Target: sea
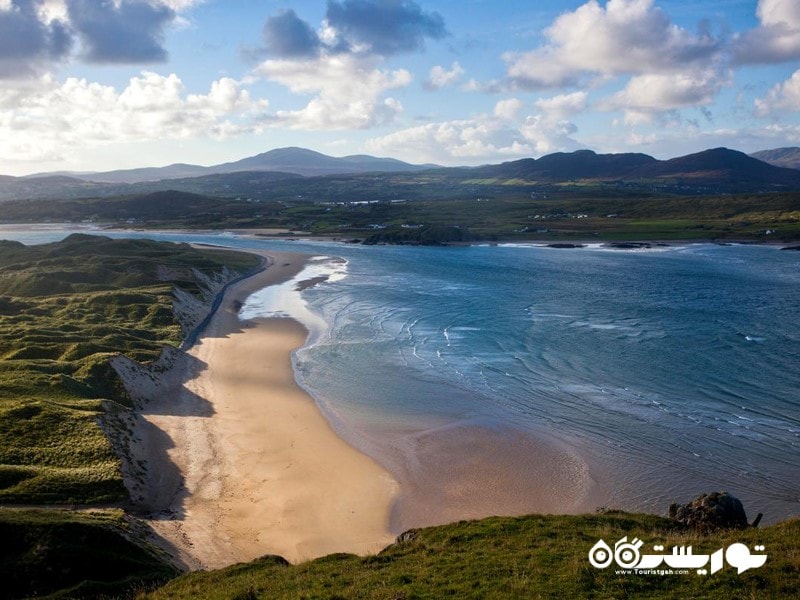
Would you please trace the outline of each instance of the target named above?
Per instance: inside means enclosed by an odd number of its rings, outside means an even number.
[[[293,357],[297,381],[310,393],[339,433],[383,464],[402,481],[438,481],[457,471],[463,493],[475,494],[493,481],[483,473],[481,486],[463,486],[480,454],[506,443],[510,458],[483,468],[508,470],[501,483],[552,456],[516,439],[544,440],[579,468],[584,494],[580,510],[604,507],[664,514],[671,502],[686,502],[702,493],[725,490],[742,499],[749,516],[764,512],[766,523],[800,514],[800,254],[769,245],[675,244],[635,250],[611,249],[596,243],[580,249],[551,248],[529,243],[450,247],[365,246],[328,242],[270,240],[227,233],[102,232],[113,237],[138,237],[307,253],[316,256],[294,282],[253,294],[242,309],[242,318],[290,316],[302,321],[310,331],[308,342]],[[0,226],[0,238],[36,243],[58,240],[76,229],[92,234],[94,228],[55,226]],[[421,452],[420,440],[459,430],[488,432],[482,443],[455,445],[442,461]],[[300,291],[296,283],[320,277],[328,280]],[[429,460],[433,471],[421,478]],[[530,486],[517,493],[535,495]]]

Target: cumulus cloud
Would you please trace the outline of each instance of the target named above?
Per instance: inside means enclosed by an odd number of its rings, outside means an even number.
[[[624,110],[626,123],[650,122],[657,114],[687,107],[710,105],[723,86],[730,82],[730,78],[712,69],[705,69],[672,74],[650,74],[638,75],[630,79],[624,89],[614,95],[601,104],[601,108],[608,110]]]
[[[762,64],[782,62],[800,58],[800,4],[795,0],[759,0],[756,11],[760,24],[757,28],[740,35],[734,40],[732,48],[734,64]]]
[[[596,0],[591,0],[574,11],[561,15],[544,32],[547,42],[542,46],[526,53],[507,53],[504,57],[508,65],[507,74],[513,84],[524,89],[542,89],[575,85],[589,76],[611,76],[652,73],[673,73],[694,65],[709,64],[721,51],[721,43],[704,32],[693,34],[671,23],[667,15],[650,0],[609,0],[603,8]]]
[[[0,153],[20,159],[34,160],[49,157],[65,148],[73,149],[107,143],[189,138],[206,136],[221,138],[261,130],[267,105],[266,101],[256,100],[232,78],[222,78],[213,82],[207,94],[187,94],[179,77],[174,74],[163,76],[149,71],[131,79],[121,92],[114,87],[71,77],[59,84],[49,75],[28,83],[23,92],[10,93],[8,88],[0,88]]]
[[[755,100],[756,115],[763,117],[788,112],[800,112],[800,68],[787,80],[774,86],[770,91],[765,98]]]
[[[578,130],[576,125],[568,120],[553,118],[547,115],[538,114],[527,117],[519,130],[537,154],[541,155],[559,151],[573,151],[584,147],[572,137]]]
[[[162,62],[166,60],[167,54],[163,46],[164,38],[164,29],[176,16],[175,11],[163,4],[156,4],[142,0],[129,0],[116,3],[110,1],[84,0],[67,0],[68,12],[71,24],[79,36],[82,44],[82,57],[89,62],[103,64],[129,64]]]
[[[355,49],[363,49],[368,52],[384,56],[423,49],[426,38],[437,40],[445,37],[447,33],[443,18],[438,13],[423,11],[419,5],[411,0],[344,0],[340,2],[329,0],[327,11],[327,23]]]
[[[255,74],[282,85],[294,93],[311,95],[309,102],[302,109],[277,111],[274,124],[311,130],[362,129],[390,122],[404,110],[400,100],[385,95],[390,90],[408,86],[413,78],[406,69],[389,70],[381,68],[381,63],[394,54],[423,49],[426,39],[440,39],[447,34],[442,17],[437,13],[424,11],[413,0],[329,0],[325,20],[317,31],[291,10],[283,11],[269,18],[264,29],[264,53],[269,57],[254,70]],[[450,71],[441,68],[432,72],[431,85],[443,86],[457,79],[464,70],[455,62]]]
[[[531,149],[517,130],[495,118],[458,120],[428,124],[397,131],[385,136],[370,139],[365,144],[368,151],[380,154],[391,154],[411,161],[453,164],[477,163],[495,160],[499,154],[512,158],[530,155]]]
[[[516,118],[518,111],[522,108],[523,104],[518,98],[509,98],[498,101],[495,105],[493,112],[494,116],[506,120],[513,120]]]
[[[493,115],[481,115],[470,119],[456,120],[428,124],[397,131],[387,135],[370,139],[365,143],[368,151],[402,157],[410,161],[449,164],[476,164],[496,161],[498,156],[510,159],[545,154],[557,151],[570,151],[584,146],[573,138],[578,129],[574,123],[545,114],[528,115],[519,123],[513,121],[522,105],[519,100],[512,98],[498,102]]]
[[[424,88],[431,90],[437,90],[447,86],[452,85],[458,81],[465,72],[465,71],[458,62],[454,62],[448,71],[444,66],[436,65],[430,70],[428,78],[424,84]]]
[[[43,21],[40,15],[41,2],[34,0],[8,0],[0,6],[0,79],[20,78],[34,75],[45,69],[47,65],[63,60],[68,56],[72,46],[72,40],[67,24],[60,20]]]
[[[403,69],[391,71],[378,68],[373,62],[347,54],[322,55],[316,60],[307,61],[285,60],[267,60],[258,67],[257,73],[288,88],[293,93],[315,95],[303,109],[277,112],[275,124],[294,128],[315,130],[362,129],[391,121],[402,109],[402,105],[397,99],[381,97],[387,90],[408,86],[412,79],[411,74]]]
[[[319,36],[308,23],[299,18],[294,10],[288,9],[268,18],[263,30],[263,36],[268,54],[287,58],[300,58],[317,56],[322,48],[322,43]]]
[[[264,29],[265,52],[275,58],[311,57],[321,53],[344,53],[386,57],[401,53],[424,49],[426,39],[441,39],[448,34],[442,17],[437,12],[425,12],[412,0],[328,0],[326,17],[319,32],[315,31],[308,23],[299,18],[293,10],[283,11],[268,19]]]
[[[568,94],[559,95],[549,98],[542,98],[533,103],[539,110],[554,118],[565,118],[582,112],[586,109],[588,93],[581,91]]]
[[[73,49],[80,48],[79,57],[87,62],[101,64],[141,64],[166,61],[167,55],[164,42],[165,29],[179,18],[179,11],[186,10],[203,0],[0,0],[0,79],[35,77],[71,57]]]

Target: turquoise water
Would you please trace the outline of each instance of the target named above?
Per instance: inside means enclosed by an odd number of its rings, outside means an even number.
[[[698,245],[643,251],[615,251],[598,248],[564,250],[527,246],[479,246],[459,248],[361,247],[336,244],[242,240],[232,236],[162,235],[154,237],[308,252],[346,258],[346,267],[336,266],[341,276],[301,293],[308,309],[323,320],[312,345],[296,353],[297,380],[312,393],[343,435],[375,454],[385,431],[417,431],[459,423],[549,433],[583,457],[603,486],[602,502],[610,506],[663,512],[671,501],[686,501],[700,493],[724,488],[741,497],[749,513],[764,512],[771,522],[800,512],[800,254],[770,247]],[[30,242],[56,238],[64,232],[16,233],[0,228],[0,235]]]

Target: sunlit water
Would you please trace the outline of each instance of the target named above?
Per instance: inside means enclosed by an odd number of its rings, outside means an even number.
[[[142,234],[163,239],[290,250],[345,258],[347,263],[319,259],[298,281],[331,272],[330,281],[298,293],[293,283],[255,298],[245,306],[246,315],[287,313],[303,321],[315,332],[311,344],[296,353],[297,380],[311,392],[342,432],[358,445],[358,432],[404,422],[414,427],[471,420],[550,432],[576,449],[606,478],[607,505],[662,512],[672,500],[686,501],[702,492],[726,489],[742,498],[750,513],[763,512],[771,522],[800,512],[800,254],[770,247],[697,245],[645,251],[614,251],[596,247],[570,251],[522,245],[455,248],[361,247],[335,244],[244,240],[230,235]],[[17,233],[11,228],[0,228],[0,236],[32,243],[63,238],[63,229]]]

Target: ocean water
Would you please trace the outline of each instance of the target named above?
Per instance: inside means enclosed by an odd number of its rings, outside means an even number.
[[[800,514],[800,268],[800,254],[763,246],[692,245],[623,252],[596,247],[569,250],[520,245],[439,248],[350,246],[331,243],[276,242],[238,238],[232,235],[118,234],[306,252],[321,256],[299,280],[329,274],[329,280],[298,293],[291,284],[255,297],[245,305],[245,316],[287,314],[304,321],[314,334],[294,358],[298,382],[312,394],[340,433],[403,477],[413,479],[416,444],[405,442],[463,426],[496,432],[495,441],[512,440],[507,431],[546,437],[582,464],[597,487],[596,504],[663,513],[671,501],[685,502],[703,492],[727,490],[742,498],[749,515],[763,511],[768,522]],[[63,231],[23,232],[0,228],[0,236],[29,242],[56,239]],[[537,462],[520,444],[512,469]],[[456,469],[457,453],[445,459]]]

